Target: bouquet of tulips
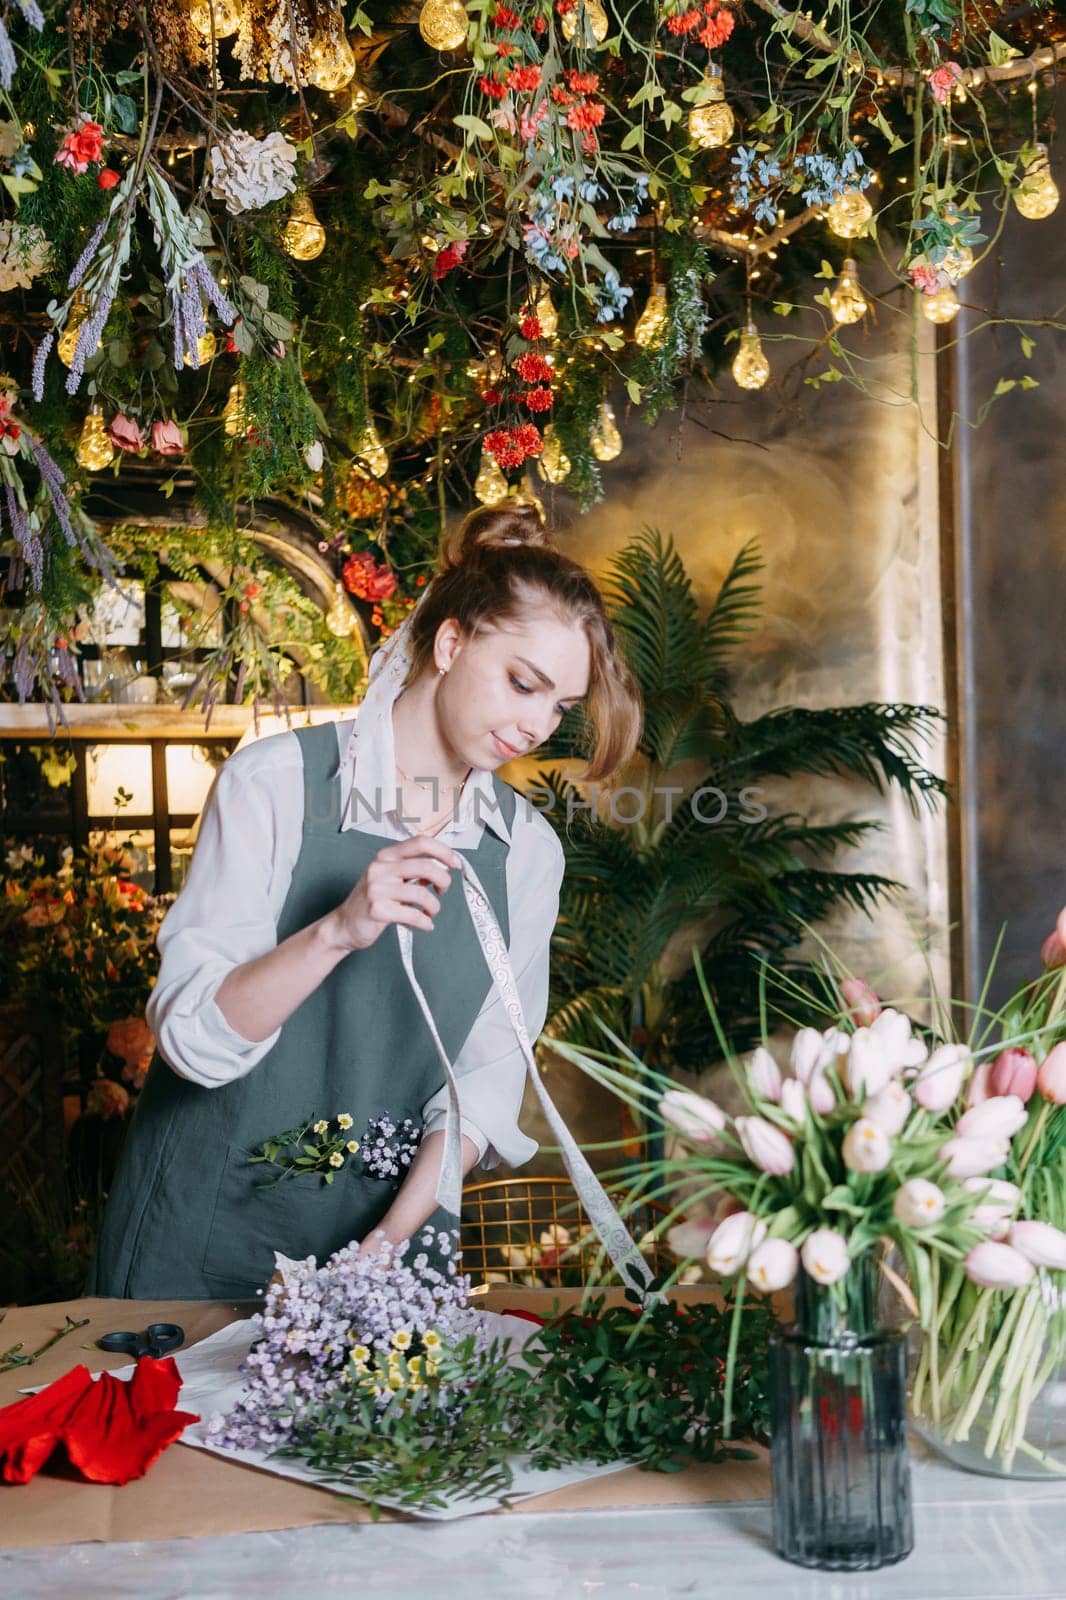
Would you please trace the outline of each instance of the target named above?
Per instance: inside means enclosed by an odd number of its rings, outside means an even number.
[[[673,1205],[669,1221],[713,1200],[719,1209],[706,1234],[705,1259],[712,1271],[735,1282],[738,1318],[747,1287],[766,1293],[787,1289],[801,1272],[841,1297],[852,1266],[881,1245],[883,1269],[902,1292],[926,1338],[915,1383],[915,1405],[948,1409],[963,1433],[980,1411],[981,1396],[995,1387],[999,1406],[991,1448],[1019,1448],[1040,1364],[1022,1368],[1036,1350],[1049,1372],[1054,1362],[1056,1329],[1050,1328],[1066,1279],[1066,1042],[1057,1043],[1066,973],[1048,972],[997,1014],[976,1006],[967,1038],[953,1036],[949,1009],[933,996],[934,1027],[918,1030],[904,1011],[883,1005],[868,984],[846,972],[827,950],[824,1011],[829,1027],[801,1027],[792,1034],[783,1066],[767,1040],[743,1063],[729,1051],[697,959],[704,998],[745,1105],[735,1116],[704,1095],[678,1088],[613,1039],[614,1052],[558,1048],[646,1118],[674,1131],[681,1149],[644,1168],[632,1201],[666,1198]],[[801,996],[786,977],[775,975],[782,992]]]

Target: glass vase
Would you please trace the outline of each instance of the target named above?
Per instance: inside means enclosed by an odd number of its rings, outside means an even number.
[[[962,1469],[996,1477],[1066,1480],[1066,1293],[1058,1284],[1059,1276],[1040,1271],[1028,1287],[1011,1293],[975,1288],[957,1273],[939,1285],[937,1332],[924,1337],[913,1329],[911,1401],[912,1427],[929,1447]]]
[[[855,1261],[842,1281],[828,1287],[817,1284],[801,1269],[795,1287],[795,1324],[770,1338],[770,1376],[773,1533],[778,1555],[805,1567],[835,1570],[870,1570],[903,1560],[913,1548],[911,1484],[906,1439],[906,1346],[902,1334],[879,1327],[875,1311],[875,1264],[872,1254]]]

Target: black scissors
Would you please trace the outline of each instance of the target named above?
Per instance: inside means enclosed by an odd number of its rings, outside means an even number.
[[[148,1326],[141,1334],[131,1331],[114,1331],[101,1336],[97,1341],[97,1349],[108,1352],[128,1354],[138,1359],[144,1356],[150,1356],[157,1359],[181,1346],[184,1342],[184,1331],[179,1325],[167,1323],[157,1323]]]

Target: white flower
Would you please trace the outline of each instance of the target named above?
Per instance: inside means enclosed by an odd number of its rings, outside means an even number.
[[[669,1249],[679,1258],[700,1257],[705,1255],[711,1239],[718,1225],[711,1217],[687,1219],[669,1229],[666,1236]]]
[[[967,1278],[980,1287],[995,1289],[1009,1289],[1022,1287],[1032,1280],[1035,1270],[1031,1261],[1007,1244],[987,1241],[973,1247],[965,1257],[964,1268]]]
[[[781,1239],[766,1239],[750,1254],[747,1265],[747,1277],[755,1289],[765,1292],[776,1292],[790,1285],[795,1278],[799,1263],[799,1253],[793,1244]]]
[[[321,439],[315,439],[307,447],[304,452],[304,462],[310,471],[317,472],[322,468],[324,459],[324,449]]]
[[[707,1263],[712,1270],[724,1276],[731,1275],[743,1265],[751,1251],[761,1244],[767,1233],[767,1224],[749,1212],[743,1211],[727,1217],[716,1229],[707,1248]]]
[[[793,1041],[790,1060],[793,1072],[801,1083],[806,1084],[821,1061],[826,1043],[826,1037],[813,1028],[809,1027],[798,1031]]]
[[[22,227],[16,222],[6,220],[0,223],[0,293],[17,288],[30,288],[33,279],[42,274],[50,265],[51,245],[42,229],[35,226]]]
[[[828,1115],[834,1111],[837,1103],[836,1094],[824,1069],[819,1067],[812,1074],[807,1085],[807,1093],[812,1110],[819,1115]]]
[[[942,1219],[946,1208],[946,1198],[943,1192],[937,1185],[922,1179],[910,1179],[897,1192],[893,1202],[893,1210],[896,1217],[905,1227],[919,1227],[934,1224]]]
[[[768,1174],[780,1176],[786,1175],[794,1169],[795,1157],[792,1142],[788,1135],[762,1117],[740,1117],[735,1119],[736,1131],[745,1152],[756,1167]]]
[[[1004,1238],[1009,1231],[1010,1220],[1021,1201],[1021,1191],[1016,1185],[1005,1180],[985,1177],[971,1177],[963,1180],[963,1189],[981,1196],[981,1202],[971,1214],[970,1220],[982,1227],[986,1227],[993,1238]]]
[[[967,1110],[956,1124],[956,1135],[964,1137],[988,1137],[1009,1139],[1024,1126],[1027,1120],[1027,1110],[1021,1099],[1014,1095],[992,1096]]]
[[[850,1170],[860,1173],[876,1173],[884,1170],[891,1158],[891,1143],[889,1137],[881,1127],[866,1118],[859,1118],[850,1128],[843,1141],[842,1152],[844,1163]]]
[[[955,1101],[972,1067],[972,1057],[964,1044],[946,1044],[934,1051],[918,1074],[914,1092],[919,1104],[927,1111],[938,1112],[945,1110]]]
[[[797,1126],[802,1126],[805,1121],[807,1100],[807,1093],[803,1085],[798,1079],[790,1078],[782,1082],[780,1104],[782,1113]]]
[[[963,1179],[985,1174],[1004,1163],[1009,1153],[1008,1141],[991,1138],[973,1138],[961,1137],[948,1140],[938,1151],[938,1157],[948,1163],[948,1177]]]
[[[898,1079],[893,1079],[877,1094],[864,1102],[863,1111],[867,1120],[875,1124],[891,1137],[899,1133],[905,1124],[913,1108],[910,1096]]]
[[[927,1058],[928,1050],[923,1040],[913,1037],[910,1018],[889,1007],[884,1009],[870,1026],[870,1030],[883,1045],[889,1058],[895,1063],[894,1071],[917,1067]]]
[[[840,1233],[833,1229],[823,1228],[814,1231],[805,1241],[800,1252],[802,1263],[809,1276],[822,1285],[832,1285],[846,1274],[849,1264],[847,1241]]]
[[[697,1144],[712,1144],[727,1125],[726,1114],[711,1100],[692,1091],[671,1089],[666,1092],[659,1104],[659,1111],[664,1120],[691,1142]]]
[[[749,1078],[753,1091],[757,1097],[777,1103],[780,1099],[782,1090],[782,1077],[779,1067],[771,1054],[765,1047],[760,1045],[754,1050],[749,1066]]]
[[[1021,1221],[1013,1223],[1008,1236],[1008,1243],[1032,1264],[1057,1270],[1066,1270],[1066,1233],[1050,1224],[1038,1221]]]
[[[209,163],[211,177],[210,192],[214,198],[224,201],[227,209],[233,215],[259,209],[295,190],[296,148],[279,132],[273,132],[260,141],[240,128],[224,135],[211,149]]]

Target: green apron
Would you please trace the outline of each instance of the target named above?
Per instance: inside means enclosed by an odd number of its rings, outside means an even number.
[[[348,1157],[330,1185],[320,1175],[288,1175],[275,1188],[264,1188],[277,1170],[248,1160],[262,1140],[315,1118],[353,1117],[349,1138],[361,1138],[369,1123],[386,1115],[399,1128],[408,1117],[421,1129],[423,1105],[443,1086],[440,1059],[401,962],[395,928],[389,927],[370,948],[347,955],[286,1021],[273,1048],[249,1074],[218,1088],[206,1088],[175,1075],[156,1051],[132,1121],[108,1205],[87,1291],[91,1295],[152,1299],[249,1298],[272,1276],[275,1250],[295,1259],[313,1254],[319,1259],[374,1229],[390,1205],[402,1179],[368,1176],[358,1155]],[[277,929],[278,943],[341,904],[387,840],[357,828],[339,831],[342,801],[335,727],[324,724],[297,730],[304,765],[305,809],[302,843]],[[491,979],[457,875],[453,875],[432,932],[414,936],[414,965],[450,1059],[454,1061],[488,995]],[[506,881],[507,842],[485,825],[477,848],[465,851],[491,900],[505,939],[509,933]],[[509,832],[515,811],[516,792],[494,776],[497,801]],[[439,1228],[458,1224],[439,1210],[431,1221]]]

